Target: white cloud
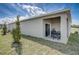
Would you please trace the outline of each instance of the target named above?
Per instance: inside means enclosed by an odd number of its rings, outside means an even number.
[[[15,21],[16,19],[12,17],[13,18],[9,17],[4,17],[6,18],[1,18],[0,20],[0,24],[3,24],[4,22],[9,23],[11,23]]]
[[[26,10],[27,10],[28,13],[32,16],[40,15],[41,14],[45,14],[47,12],[43,11],[43,9],[36,6],[26,5],[22,5],[22,8]]]
[[[72,24],[79,25],[79,20],[74,20],[76,19],[72,20]]]
[[[6,18],[1,18],[0,20],[0,24],[4,24],[6,21],[7,25],[9,23],[15,22],[17,20],[16,17],[4,17]],[[20,16],[19,21],[20,19],[20,21],[28,18],[28,16]]]
[[[26,10],[29,14],[28,16],[27,14],[24,16],[20,16],[20,20],[26,19],[30,17],[31,16],[36,16],[41,14],[45,14],[47,12],[43,11],[43,9],[36,6],[26,5],[24,5],[18,4],[19,7],[21,7]],[[4,17],[6,18],[1,18],[0,20],[0,24],[3,24],[4,22],[9,23],[15,22],[16,21],[16,17]],[[20,10],[14,5],[16,4],[12,4],[13,7],[19,11],[23,11],[21,10]],[[30,16],[29,17],[29,15],[30,15]]]

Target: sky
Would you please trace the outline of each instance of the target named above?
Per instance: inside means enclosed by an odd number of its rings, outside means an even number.
[[[42,14],[50,13],[54,11],[65,9],[70,9],[71,10],[72,24],[74,24],[79,25],[79,3],[0,3],[0,23],[4,23],[6,20],[7,23],[14,22],[16,20],[16,16],[19,15],[20,15],[20,20],[21,20],[32,17],[41,15]]]

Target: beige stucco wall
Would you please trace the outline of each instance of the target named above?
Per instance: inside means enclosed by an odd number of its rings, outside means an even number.
[[[67,15],[65,14],[61,16],[61,42],[66,43],[67,43],[68,39],[67,35],[68,37],[67,26]]]
[[[21,30],[22,34],[24,34],[33,36],[38,37],[42,37],[43,35],[43,30],[42,26],[43,28],[42,24],[43,24],[41,19],[32,19],[34,20],[29,20],[28,22],[28,20],[24,22],[21,22]]]
[[[49,24],[51,25],[51,30],[54,29],[57,31],[60,31],[60,19],[54,18],[50,19],[46,19],[44,20],[44,24],[48,23]]]
[[[57,30],[55,31],[60,31],[60,20],[58,19],[53,19],[55,20],[51,21],[51,29],[55,28]]]
[[[71,18],[71,14],[69,12],[67,15],[68,20],[67,23],[68,29],[67,30],[68,38],[70,36],[71,30],[71,25],[72,21]]]
[[[7,30],[8,30],[12,31],[15,27],[15,23],[11,23],[13,24],[7,24]]]

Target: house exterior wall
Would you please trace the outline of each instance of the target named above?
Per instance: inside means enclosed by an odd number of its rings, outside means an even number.
[[[55,28],[57,30],[55,31],[60,31],[60,20],[58,19],[56,19],[52,21],[51,24],[51,29]]]
[[[66,44],[70,35],[71,29],[71,21],[72,23],[71,18],[70,12],[66,13],[65,14],[61,16],[61,40],[63,41],[60,41]]]
[[[68,40],[68,36],[67,27],[68,29],[67,24],[68,24],[67,21],[67,14],[65,14],[61,16],[61,42],[62,42],[66,44]]]
[[[42,24],[42,19],[32,19],[34,20],[29,20],[28,22],[28,20],[25,22],[21,22],[21,30],[22,34],[33,36],[38,37],[43,37],[43,24],[42,26],[43,22]]]
[[[13,24],[7,24],[7,30],[12,31],[15,27],[15,23],[11,23]]]
[[[70,34],[70,23],[71,25],[70,17],[69,19],[68,17],[71,15],[68,16],[66,13],[58,13],[60,14],[56,14],[43,17],[30,20],[25,20],[27,21],[23,22],[20,23],[21,31],[22,34],[28,35],[36,37],[44,38],[44,39],[56,42],[65,43],[66,44],[68,40],[68,38]],[[45,24],[46,22],[49,23],[52,21],[46,20],[48,21],[44,21],[44,19],[50,18],[54,18],[55,17],[60,17],[60,22],[56,20],[57,21],[54,20],[52,23],[55,23],[53,22],[56,21],[54,22],[58,22],[53,25],[53,24],[51,26],[51,28],[54,28],[55,26],[56,30],[60,31],[58,30],[60,30],[61,34],[61,39],[59,40],[54,40],[50,38],[45,37]],[[13,25],[9,25],[10,28],[8,29],[12,30],[12,28],[16,27]],[[68,20],[67,22],[67,18],[68,18]],[[67,26],[67,24],[68,24],[68,25]]]
[[[57,18],[54,19],[53,17],[52,19],[48,19],[44,20],[44,24],[49,23],[51,24],[51,30],[54,29],[57,31],[60,31],[60,19],[55,19]]]

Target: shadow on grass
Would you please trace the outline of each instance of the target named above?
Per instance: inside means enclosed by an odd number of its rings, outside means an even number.
[[[68,54],[68,55],[71,54],[71,55],[75,55],[75,54],[77,55],[77,54],[79,54],[79,47],[78,46],[79,46],[79,40],[77,40],[79,38],[79,36],[75,34],[71,34],[68,43],[65,45],[66,44],[56,43],[56,42],[48,41],[49,40],[41,39],[41,38],[32,37],[32,36],[26,36],[26,35],[22,35],[22,37],[29,40],[31,40],[35,42],[37,42],[41,44],[49,47],[53,49],[55,49],[61,52],[61,53],[63,53],[63,54]],[[76,41],[74,42],[74,40],[77,40],[77,42]],[[74,35],[75,35],[75,36]],[[75,36],[76,36],[76,37]],[[75,37],[75,38],[74,38]],[[77,45],[78,44],[78,45]]]
[[[15,50],[18,55],[22,55],[22,46],[21,42],[19,43],[12,43],[12,48],[15,48]]]

